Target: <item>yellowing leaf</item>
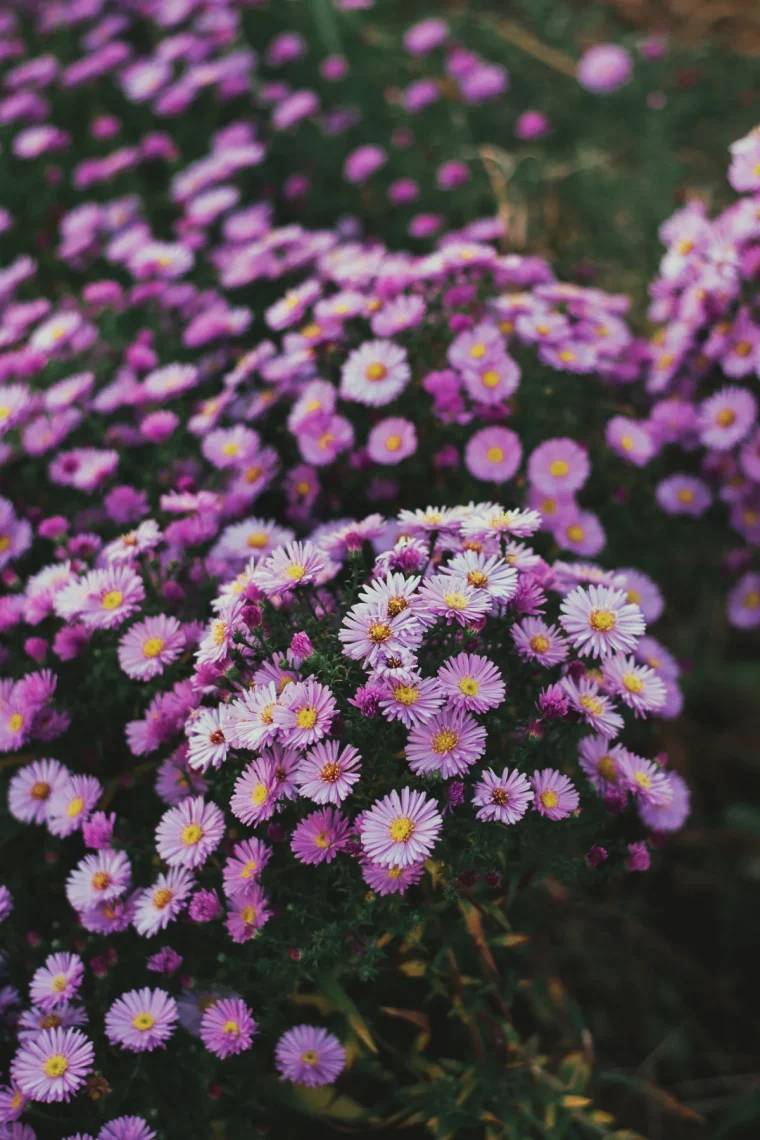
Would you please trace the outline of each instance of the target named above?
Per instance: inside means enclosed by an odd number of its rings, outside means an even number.
[[[407,976],[412,977],[421,977],[426,973],[427,967],[427,963],[420,959],[411,959],[400,963],[399,970]]]
[[[345,1120],[355,1120],[365,1115],[363,1107],[351,1098],[343,1095],[336,1096],[335,1087],[331,1085],[309,1088],[297,1084],[293,1089],[297,1099],[303,1109],[313,1115],[325,1116]]]
[[[567,1094],[562,1099],[562,1106],[569,1109],[577,1109],[585,1107],[592,1103],[590,1099],[586,1097],[572,1094]]]
[[[334,1003],[321,994],[311,994],[295,993],[291,995],[290,1000],[296,1004],[312,1006],[320,1013],[324,1015],[334,1011],[335,1007]]]

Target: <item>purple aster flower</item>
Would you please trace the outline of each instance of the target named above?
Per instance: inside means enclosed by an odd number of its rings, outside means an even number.
[[[344,399],[375,407],[383,406],[393,401],[404,389],[409,381],[411,374],[405,349],[389,340],[373,340],[365,343],[351,353],[342,368],[340,393]]]
[[[626,592],[627,600],[639,606],[647,623],[653,623],[661,616],[664,606],[663,597],[656,583],[643,572],[633,569],[627,569],[616,572],[615,583],[620,585]]]
[[[519,468],[522,458],[522,447],[516,433],[505,427],[496,426],[481,429],[470,438],[465,449],[465,466],[471,475],[486,482],[503,483],[512,478]]]
[[[556,625],[548,626],[541,618],[527,617],[513,626],[511,633],[521,659],[539,662],[543,667],[550,667],[564,661],[568,654],[568,645]]]
[[[192,365],[173,363],[151,372],[144,378],[142,386],[145,394],[156,400],[165,400],[181,395],[196,386],[199,380],[199,373],[197,368]]]
[[[170,976],[176,972],[183,962],[183,957],[176,952],[173,948],[167,946],[148,958],[146,964],[147,969],[152,972],[164,973]]]
[[[388,605],[376,601],[371,603],[360,603],[352,607],[344,619],[338,635],[343,645],[343,653],[352,659],[363,661],[365,667],[372,667],[384,656],[391,655],[415,648],[422,640],[422,628],[410,608],[404,608],[392,614]]]
[[[48,807],[51,800],[69,784],[70,772],[55,759],[41,759],[26,765],[13,776],[8,787],[8,810],[18,821],[29,823],[45,823],[47,819]]]
[[[399,720],[407,727],[426,722],[436,713],[443,703],[443,697],[438,682],[434,679],[426,679],[414,670],[408,671],[404,670],[404,676],[389,679],[385,690],[379,700],[380,708],[387,720]]]
[[[104,901],[121,896],[129,889],[131,881],[131,865],[126,852],[103,849],[94,854],[85,856],[66,880],[66,896],[73,908],[78,911],[89,909]]]
[[[365,881],[371,889],[381,896],[392,894],[403,894],[409,886],[416,884],[421,878],[425,869],[424,861],[404,867],[362,862],[362,873]]]
[[[672,788],[668,775],[655,762],[647,760],[628,751],[624,750],[617,763],[618,780],[622,787],[627,789],[638,799],[653,805],[668,806],[672,795]]]
[[[420,21],[408,28],[404,34],[403,41],[404,48],[410,55],[417,56],[425,55],[445,42],[449,34],[449,28],[445,21],[438,18],[432,17]]]
[[[638,715],[644,715],[662,709],[666,702],[666,689],[663,681],[654,670],[645,665],[637,664],[634,658],[621,654],[605,659],[602,669],[605,689],[612,694],[619,697]]]
[[[84,974],[84,966],[79,956],[66,953],[52,954],[45,960],[45,965],[36,971],[30,984],[30,1000],[46,1013],[68,1002],[78,993]]]
[[[464,577],[469,585],[478,591],[485,591],[493,600],[502,602],[510,600],[515,594],[518,588],[518,572],[505,560],[497,555],[490,555],[473,550],[466,550],[455,555],[445,567],[445,572],[457,577]]]
[[[225,760],[237,727],[232,710],[226,705],[222,704],[214,709],[203,709],[191,723],[187,732],[188,746],[187,763],[192,769],[206,772],[210,766],[217,770],[221,767]]]
[[[744,439],[754,427],[757,417],[757,403],[755,398],[748,390],[735,386],[726,386],[703,402],[699,409],[698,428],[701,442],[707,447],[720,451],[729,450]]]
[[[648,849],[645,843],[641,842],[628,844],[628,851],[626,859],[626,866],[628,870],[639,872],[647,871],[651,865],[651,857]]]
[[[83,823],[82,828],[83,838],[86,846],[95,850],[104,850],[111,847],[116,819],[115,813],[95,812],[92,817]]]
[[[239,998],[221,998],[204,1011],[201,1023],[200,1036],[206,1048],[217,1057],[224,1058],[244,1051],[250,1048],[258,1027],[248,1006]]]
[[[136,680],[148,680],[162,673],[165,667],[178,658],[185,648],[185,640],[179,621],[175,618],[163,614],[156,617],[148,618],[134,625],[124,634],[119,643],[118,654],[120,666],[127,675]]]
[[[84,1084],[86,1076],[92,1071],[94,1052],[92,1044],[78,1029],[56,1029],[44,1030],[22,1046],[11,1063],[11,1077],[20,1090],[31,1099],[46,1103],[69,1100]]]
[[[228,722],[225,726],[225,732],[230,738],[235,747],[256,750],[275,738],[279,730],[274,720],[273,713],[279,702],[278,692],[273,681],[267,683],[260,683],[258,688],[244,692],[241,699],[233,702],[228,706]]]
[[[279,1038],[275,1053],[276,1065],[282,1080],[289,1080],[310,1087],[331,1084],[345,1067],[345,1051],[336,1037],[324,1029],[307,1025],[300,1025],[289,1030]]]
[[[258,883],[254,883],[245,893],[236,896],[230,901],[227,919],[225,924],[233,943],[240,944],[249,941],[255,937],[259,929],[267,922],[271,915],[267,897]]]
[[[685,474],[675,474],[661,481],[654,490],[657,504],[667,513],[673,515],[681,514],[699,517],[709,508],[712,498],[709,488],[701,479]]]
[[[541,491],[550,495],[560,495],[572,494],[584,485],[590,472],[590,465],[586,449],[571,439],[559,438],[547,440],[533,451],[528,462],[528,479]]]
[[[533,806],[536,811],[552,820],[559,820],[567,817],[578,808],[579,796],[572,783],[567,777],[552,768],[535,771],[530,781],[534,794]]]
[[[50,796],[47,815],[47,827],[54,836],[65,837],[79,829],[88,818],[103,793],[102,785],[95,777],[75,775],[69,777],[66,782]]]
[[[680,829],[688,818],[690,807],[690,795],[688,787],[680,775],[674,772],[664,773],[670,785],[670,798],[663,797],[662,802],[653,802],[642,797],[637,800],[637,810],[644,825],[656,832],[668,832]]]
[[[151,937],[163,929],[180,914],[187,904],[187,900],[194,885],[194,874],[184,867],[172,867],[168,872],[160,874],[152,886],[138,893],[134,905],[134,926],[138,933],[145,937]]]
[[[654,455],[657,449],[654,439],[646,425],[638,423],[624,416],[615,416],[608,422],[605,433],[606,443],[622,458],[635,466],[644,467]]]
[[[220,843],[225,827],[223,814],[215,804],[204,801],[203,797],[195,797],[186,800],[164,813],[156,831],[156,842],[158,853],[170,866],[183,866],[193,868],[201,866]]]
[[[158,1047],[163,1047],[173,1032],[178,1016],[176,1001],[163,990],[146,987],[124,994],[112,1004],[105,1016],[105,1033],[112,1045],[117,1045],[134,1052],[151,1051]]]
[[[272,555],[257,565],[253,578],[256,584],[268,595],[282,594],[299,586],[304,586],[325,581],[330,575],[330,564],[322,552],[309,541],[303,543],[297,542],[276,549]]]
[[[198,923],[205,923],[213,921],[221,914],[222,906],[217,892],[213,890],[202,889],[195,892],[190,901],[188,912],[191,921]]]
[[[236,781],[230,803],[230,807],[235,816],[247,825],[253,826],[259,821],[269,819],[275,812],[280,794],[273,761],[264,757],[260,757],[243,771]]]
[[[294,831],[291,841],[291,848],[300,862],[311,864],[330,862],[342,850],[349,833],[350,826],[347,820],[332,806],[312,813],[300,822]]]
[[[419,776],[438,770],[444,778],[463,774],[485,753],[486,730],[464,709],[453,708],[442,711],[423,724],[417,725],[410,732],[406,748],[406,757],[413,772]]]
[[[395,465],[414,454],[417,447],[417,437],[414,425],[411,421],[398,417],[389,417],[373,427],[369,435],[367,445],[368,456],[375,462],[384,465]]]
[[[472,712],[483,713],[502,704],[505,698],[505,686],[498,668],[486,657],[474,654],[461,653],[443,663],[438,672],[438,678],[441,694],[454,708],[461,708]]]
[[[597,732],[610,739],[614,739],[623,727],[623,720],[610,700],[600,692],[598,683],[591,677],[582,677],[576,684],[570,676],[562,678],[560,683],[572,709],[577,713]]]
[[[632,74],[632,59],[626,50],[614,44],[600,44],[588,49],[582,57],[577,66],[576,73],[578,81],[583,88],[596,94],[604,94],[614,91],[629,82]]]
[[[384,165],[387,160],[387,154],[381,147],[370,145],[364,145],[357,148],[347,156],[344,164],[343,171],[346,181],[354,184],[363,182]]]
[[[360,830],[362,845],[369,859],[375,863],[405,867],[425,860],[436,844],[442,825],[442,818],[436,801],[428,798],[424,793],[405,788],[399,792],[394,790],[363,814]]]
[[[737,628],[744,630],[753,629],[760,625],[760,573],[748,572],[739,581],[729,595],[727,607],[729,622]]]
[[[473,803],[479,807],[477,818],[484,821],[492,820],[506,824],[513,824],[523,817],[534,797],[534,793],[527,779],[522,773],[505,768],[499,777],[493,769],[484,770],[474,789]]]
[[[118,1117],[105,1124],[98,1134],[97,1140],[155,1140],[156,1133],[142,1117],[132,1115]]]
[[[225,894],[231,898],[246,892],[253,882],[257,881],[271,856],[271,848],[258,839],[249,839],[235,845],[232,856],[225,863],[223,874],[223,885]]]
[[[272,711],[273,723],[278,727],[282,740],[287,744],[297,747],[305,747],[315,743],[328,733],[337,708],[335,699],[330,689],[316,681],[311,680],[288,685],[282,695],[281,700]]]
[[[476,624],[490,612],[492,605],[490,597],[469,584],[467,578],[451,576],[444,572],[424,581],[418,593],[427,613],[439,617],[445,617],[448,626],[453,622],[463,626]]]
[[[611,785],[618,785],[620,781],[620,762],[627,754],[627,750],[620,744],[614,745],[603,735],[590,735],[582,738],[579,744],[579,760],[580,766],[594,787],[601,793],[606,792]]]
[[[552,529],[553,538],[562,549],[573,551],[576,555],[593,557],[602,550],[606,542],[606,536],[599,520],[595,514],[574,508],[562,513],[562,517],[556,517]]]
[[[635,649],[638,639],[645,631],[645,622],[639,607],[627,601],[625,592],[611,587],[590,585],[587,589],[579,586],[566,596],[561,603],[561,624],[575,647],[581,655],[605,656],[617,652],[630,652]]]
[[[340,804],[351,792],[360,775],[361,756],[353,746],[347,745],[342,748],[336,740],[321,741],[310,749],[300,763],[295,778],[301,794],[320,804]]]

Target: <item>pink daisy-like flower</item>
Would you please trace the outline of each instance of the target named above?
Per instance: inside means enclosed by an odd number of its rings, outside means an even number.
[[[492,820],[506,824],[513,824],[524,816],[534,795],[529,782],[522,773],[505,768],[500,776],[491,768],[484,770],[474,789],[473,802],[478,807],[477,818],[484,821]]]
[[[255,826],[259,821],[269,819],[275,812],[280,795],[275,772],[275,766],[271,759],[260,757],[245,769],[236,781],[230,803],[230,807],[234,815],[246,825]]]
[[[209,855],[219,844],[223,836],[225,827],[223,812],[213,803],[204,801],[203,796],[186,800],[164,813],[156,831],[156,843],[159,856],[171,866],[199,867],[205,862]]]
[[[133,563],[141,553],[151,552],[161,543],[163,536],[155,520],[149,519],[144,521],[134,529],[123,534],[104,548],[103,556],[109,563]]]
[[[606,535],[598,518],[593,512],[581,510],[574,506],[554,518],[552,533],[555,540],[562,549],[573,551],[577,556],[592,557],[598,554],[606,545]]]
[[[111,1044],[120,1046],[134,1052],[151,1051],[159,1047],[163,1047],[173,1032],[178,1016],[176,1001],[163,990],[144,987],[126,993],[112,1004],[105,1016],[105,1033]]]
[[[409,734],[406,750],[406,757],[413,772],[419,776],[438,770],[444,778],[463,774],[485,753],[486,730],[465,709],[444,709],[426,723],[414,727]]]
[[[339,804],[351,793],[353,786],[360,777],[361,756],[353,746],[347,745],[342,748],[336,740],[321,741],[311,749],[301,761],[295,775],[295,779],[301,794],[320,804]]]
[[[505,698],[505,686],[498,668],[486,657],[474,654],[461,653],[442,664],[438,672],[438,679],[442,694],[455,708],[462,708],[472,712],[483,713],[502,704]]]
[[[218,771],[226,758],[234,733],[232,712],[227,705],[222,704],[214,709],[203,709],[197,717],[191,721],[187,734],[189,747],[187,757],[187,763],[192,769],[206,772],[210,766]]]
[[[637,801],[637,810],[644,825],[655,832],[668,832],[680,829],[688,818],[690,807],[690,792],[684,780],[675,772],[665,773],[670,784],[671,798],[660,803],[648,802],[640,797]]]
[[[225,924],[232,941],[237,944],[241,944],[254,938],[259,930],[268,920],[272,913],[268,903],[268,898],[259,884],[254,883],[243,893],[231,899]]]
[[[656,503],[667,513],[673,515],[686,515],[699,518],[708,509],[712,501],[711,492],[703,480],[686,474],[674,474],[658,483],[655,492]]]
[[[649,713],[662,709],[666,702],[666,688],[663,681],[654,670],[644,664],[637,664],[634,658],[622,654],[604,659],[602,670],[606,691],[620,697],[638,716],[645,716]]]
[[[368,437],[367,446],[368,455],[374,462],[384,465],[394,465],[414,454],[417,448],[417,435],[413,422],[400,417],[389,417],[373,427]]]
[[[349,822],[332,806],[312,813],[300,822],[293,833],[290,847],[300,862],[311,864],[331,862],[342,849],[350,830]]]
[[[174,363],[162,367],[149,373],[144,379],[142,386],[145,394],[157,400],[162,400],[178,396],[197,385],[199,378],[198,369],[192,365]]]
[[[23,1043],[36,1037],[45,1030],[57,1028],[65,1029],[72,1028],[80,1028],[87,1023],[87,1016],[83,1007],[72,1004],[64,1003],[52,1011],[46,1011],[40,1007],[35,1006],[20,1013],[16,1026],[19,1042]]]
[[[271,848],[261,841],[254,838],[235,845],[232,856],[226,861],[223,872],[223,888],[227,898],[233,898],[247,892],[253,883],[257,881],[271,856]]]
[[[153,885],[139,893],[135,901],[133,924],[138,933],[145,937],[151,937],[168,926],[184,909],[195,882],[194,874],[184,867],[172,867],[168,872],[160,874]]]
[[[126,852],[105,849],[84,857],[66,881],[66,896],[73,908],[78,911],[89,909],[100,902],[118,897],[128,890],[131,882],[131,865]]]
[[[300,1025],[289,1030],[280,1037],[275,1050],[276,1065],[282,1080],[288,1080],[310,1087],[331,1084],[344,1068],[346,1057],[344,1049],[336,1037],[323,1028],[306,1025]]]
[[[49,803],[69,782],[70,774],[67,768],[55,759],[40,759],[26,765],[13,776],[8,787],[8,810],[17,820],[27,823],[46,823]]]
[[[568,646],[557,626],[547,624],[539,618],[528,617],[512,627],[512,637],[521,658],[538,662],[545,667],[550,667],[564,661],[568,654]]]
[[[635,466],[642,467],[646,465],[656,452],[656,446],[652,435],[646,426],[622,416],[615,416],[608,422],[605,434],[606,443],[622,458]]]
[[[522,447],[516,433],[505,427],[495,426],[481,429],[472,436],[466,445],[464,458],[467,471],[476,478],[487,482],[502,483],[511,479],[519,468],[522,458]]]
[[[747,630],[756,628],[760,623],[760,574],[748,571],[739,581],[729,594],[727,606],[728,618],[731,624],[739,629]]]
[[[591,677],[582,677],[577,684],[568,676],[561,679],[560,684],[569,700],[571,708],[576,712],[597,732],[610,739],[614,739],[623,727],[623,720],[609,699],[600,692],[598,683]]]
[[[118,649],[119,664],[124,672],[134,680],[148,680],[162,673],[165,668],[179,657],[185,648],[185,639],[180,623],[176,618],[164,614],[149,618],[132,626],[121,638]]]
[[[344,399],[375,407],[386,405],[394,400],[406,386],[409,381],[411,374],[405,349],[389,340],[373,340],[362,345],[351,353],[342,368],[340,394]]]
[[[291,543],[274,551],[270,557],[259,563],[254,573],[254,581],[267,595],[282,594],[299,586],[304,586],[324,581],[329,575],[330,564],[323,553],[310,541]]]
[[[81,588],[81,601],[77,615],[87,628],[102,629],[111,629],[121,624],[138,609],[145,596],[145,591],[141,577],[130,567],[125,565],[115,565],[108,568],[89,572],[82,583],[64,589],[58,596],[57,602],[63,607],[71,589]]]
[[[97,1140],[155,1140],[156,1134],[142,1117],[130,1115],[116,1118],[105,1124],[98,1134]]]
[[[92,1044],[82,1032],[73,1028],[65,1029],[56,1028],[44,1030],[24,1044],[11,1062],[11,1077],[22,1093],[31,1099],[45,1103],[67,1101],[84,1085],[86,1076],[92,1071],[94,1052]]]
[[[30,1000],[45,1012],[49,1012],[68,1002],[78,993],[84,974],[84,967],[81,959],[78,955],[59,953],[48,956],[43,967],[39,968],[35,973],[30,984]]]
[[[426,612],[437,617],[444,617],[449,625],[454,622],[460,625],[473,625],[489,613],[492,605],[490,597],[469,584],[466,578],[451,576],[444,573],[425,580],[420,588],[419,595]]]
[[[316,681],[309,680],[287,686],[281,698],[281,703],[277,704],[272,712],[274,723],[278,727],[282,740],[287,744],[297,747],[305,747],[314,743],[327,735],[337,708],[335,699],[329,688]]]
[[[404,867],[362,862],[362,873],[365,881],[371,889],[381,896],[392,894],[402,894],[412,885],[416,884],[421,879],[425,869],[424,861]]]
[[[7,1124],[17,1120],[23,1112],[27,1104],[28,1098],[14,1082],[10,1085],[0,1086],[0,1121]]]
[[[703,402],[699,409],[698,428],[701,442],[707,447],[716,450],[729,450],[746,437],[754,426],[757,418],[757,403],[754,396],[747,389],[736,386],[726,386]]]
[[[619,764],[628,751],[621,745],[611,745],[609,739],[602,735],[590,735],[582,738],[579,744],[579,765],[594,787],[601,792],[605,792],[608,787],[619,783],[620,775]]]
[[[414,791],[406,787],[400,791],[394,790],[362,815],[360,833],[363,848],[371,862],[383,865],[410,866],[426,859],[436,844],[442,825],[442,818],[436,801],[428,798],[423,792]]]
[[[577,809],[579,804],[579,796],[572,783],[567,777],[552,768],[535,771],[530,781],[534,794],[533,806],[536,811],[552,820],[559,820],[567,817]]]
[[[258,1027],[248,1006],[239,998],[221,998],[205,1010],[201,1021],[200,1036],[206,1048],[217,1057],[224,1058],[245,1051],[251,1047],[252,1041]]]
[[[616,572],[615,583],[625,590],[628,601],[639,606],[647,623],[654,623],[661,615],[664,608],[664,603],[662,595],[656,583],[643,572],[633,569],[627,569]]]
[[[602,657],[612,653],[633,651],[640,636],[644,634],[646,628],[643,616],[638,606],[628,601],[624,591],[610,587],[590,585],[586,588],[579,586],[566,596],[561,603],[561,624],[574,646],[581,655]]]
[[[474,361],[462,370],[464,385],[472,399],[480,404],[489,405],[498,404],[507,399],[517,390],[521,374],[518,365],[505,351],[489,354],[479,362]]]
[[[345,655],[353,659],[362,661],[365,667],[373,667],[380,658],[414,648],[421,642],[423,630],[410,608],[403,608],[395,613],[390,613],[390,606],[380,602],[362,603],[352,607],[344,619],[338,634]]]
[[[280,729],[274,720],[273,713],[279,701],[278,693],[274,682],[260,684],[258,688],[244,692],[239,700],[234,701],[228,706],[229,722],[228,732],[235,747],[256,751],[275,738]]]
[[[380,697],[379,704],[384,716],[389,720],[399,719],[407,728],[428,721],[439,709],[443,703],[443,695],[436,679],[423,677],[415,671],[410,671],[401,678],[390,678],[385,693]]]
[[[498,555],[489,555],[472,550],[466,550],[455,555],[446,566],[445,572],[457,577],[463,577],[474,590],[483,591],[496,601],[507,601],[515,595],[518,587],[518,576],[516,570]]]
[[[547,439],[533,451],[528,462],[528,478],[533,485],[546,494],[553,495],[573,494],[584,485],[590,472],[590,465],[586,449],[569,438]]]
[[[528,537],[540,529],[542,522],[540,514],[534,510],[524,510],[517,508],[505,509],[497,504],[483,506],[461,520],[461,533],[464,541],[492,541],[506,535],[517,537]]]
[[[67,836],[78,830],[87,819],[103,793],[102,785],[95,777],[76,775],[69,777],[65,783],[50,796],[46,823],[51,834],[61,837]]]
[[[672,789],[668,775],[656,763],[638,756],[626,750],[620,758],[617,766],[620,785],[632,792],[634,796],[648,803],[667,807],[672,797]]]

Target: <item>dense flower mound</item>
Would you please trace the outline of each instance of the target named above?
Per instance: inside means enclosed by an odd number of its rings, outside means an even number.
[[[258,983],[243,984],[235,965],[244,945],[255,939],[260,963],[303,935],[303,909],[339,890],[371,909],[372,901],[405,894],[467,862],[483,869],[513,864],[550,867],[560,851],[565,861],[639,871],[649,866],[647,839],[680,828],[688,813],[688,790],[679,775],[621,742],[641,719],[673,714],[679,703],[676,669],[645,628],[662,608],[653,582],[589,562],[545,561],[530,543],[542,523],[538,511],[483,502],[324,524],[303,541],[281,540],[253,554],[239,573],[223,576],[204,627],[164,612],[161,587],[166,537],[152,520],[142,523],[135,541],[105,547],[94,570],[60,552],[67,574],[50,598],[58,645],[80,636],[94,658],[104,656],[141,692],[147,678],[156,688],[145,715],[122,726],[129,749],[138,757],[155,756],[155,808],[141,798],[139,814],[106,811],[102,782],[48,757],[24,764],[9,781],[8,804],[14,819],[64,838],[75,859],[63,886],[80,947],[133,932],[133,952],[163,985],[110,989],[104,1018],[95,980],[121,969],[100,955],[86,971],[79,953],[50,953],[31,978],[8,1095],[19,1110],[29,1101],[67,1101],[83,1088],[98,1061],[107,1082],[119,1053],[182,1049],[178,1034],[198,1035],[207,1052],[222,1060],[252,1050],[260,1068],[269,1068],[274,1042],[259,1032],[258,1011],[267,1000]],[[275,1050],[280,1077],[311,1086],[332,1081],[346,1062],[344,1047],[327,1030],[306,1025],[287,1030]],[[8,689],[7,705],[28,717],[27,689],[55,687],[52,672],[38,672]],[[218,985],[220,961],[229,961],[233,986]],[[182,946],[154,945],[158,934]],[[105,683],[122,684],[112,667]]]

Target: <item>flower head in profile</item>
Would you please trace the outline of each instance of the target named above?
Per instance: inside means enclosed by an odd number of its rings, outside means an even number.
[[[346,1056],[345,1051],[337,1038],[323,1028],[301,1025],[289,1030],[280,1037],[275,1050],[275,1060],[281,1079],[311,1087],[332,1083],[344,1068]]]
[[[402,894],[412,885],[416,884],[421,879],[425,869],[425,865],[423,861],[403,867],[396,865],[378,864],[364,861],[362,865],[362,872],[365,882],[373,891],[382,896],[393,894]]]

